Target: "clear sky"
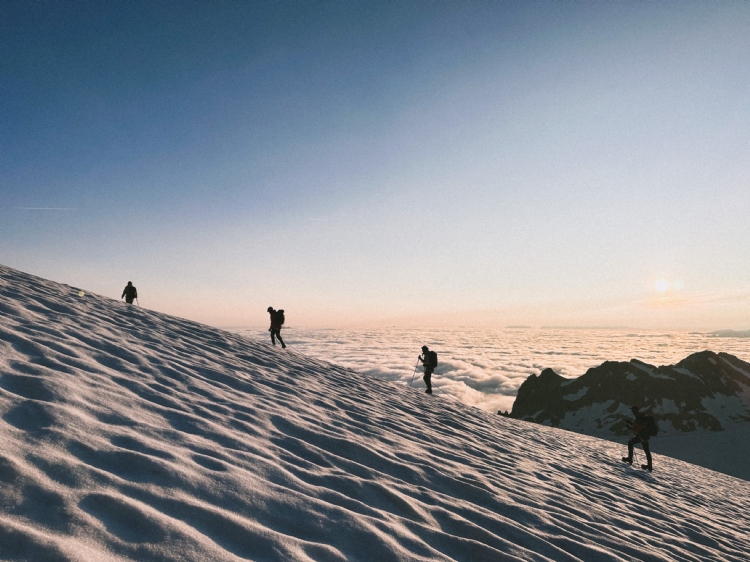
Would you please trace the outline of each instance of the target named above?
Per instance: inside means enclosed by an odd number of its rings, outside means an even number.
[[[576,325],[707,329],[750,328],[750,2],[364,2],[34,2],[0,2],[0,263],[118,299],[128,279],[138,287],[141,305],[219,326],[265,325],[267,305],[286,309],[290,326],[413,325]]]

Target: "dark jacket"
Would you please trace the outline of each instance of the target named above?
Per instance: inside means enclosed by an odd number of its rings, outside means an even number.
[[[635,417],[635,418],[631,424],[631,430],[635,435],[643,440],[648,440],[650,436],[645,432],[647,425],[645,419],[647,415],[645,412],[638,412]]]
[[[135,286],[131,285],[127,285],[124,290],[121,297],[127,297],[128,299],[132,301],[133,299],[137,298],[137,291]]]
[[[424,366],[425,371],[433,371],[436,366],[436,352],[429,350],[424,352],[422,361]]]
[[[269,313],[271,322],[270,330],[280,330],[282,325],[281,324],[279,312],[274,310]]]

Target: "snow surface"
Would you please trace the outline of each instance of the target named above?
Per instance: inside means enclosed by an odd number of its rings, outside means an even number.
[[[630,410],[624,404],[620,404],[616,410],[610,411],[611,406],[614,404],[615,400],[608,400],[602,403],[600,402],[582,406],[572,411],[566,411],[558,426],[567,430],[584,433],[588,435],[594,435],[598,437],[611,440],[614,436],[608,429],[616,419],[632,417]]]
[[[655,413],[668,414],[679,414],[679,409],[676,404],[674,400],[670,399],[663,398],[661,402],[662,404],[660,409],[661,410]]]
[[[747,379],[748,383],[746,384],[739,380],[735,379],[735,381],[738,386],[738,394],[747,409],[750,409],[750,373],[735,365],[729,362],[723,358],[723,362],[736,371],[738,371],[744,375]]]
[[[747,419],[748,413],[742,400],[739,396],[730,396],[722,394],[716,394],[710,397],[706,397],[701,400],[701,403],[706,412],[718,419],[724,429],[733,423],[737,423]]]
[[[656,454],[653,475],[620,463],[623,445],[491,414],[400,384],[377,379],[203,325],[137,308],[0,266],[0,559],[41,561],[64,560],[381,560],[747,560],[750,556],[750,483]]]
[[[590,387],[583,387],[577,392],[572,394],[568,394],[563,396],[563,399],[567,401],[575,401],[583,397],[588,392],[589,388]]]
[[[679,373],[684,374],[690,377],[699,380],[703,380],[695,374],[693,373],[689,370],[684,368],[674,367],[674,370]],[[737,369],[736,367],[733,368]]]

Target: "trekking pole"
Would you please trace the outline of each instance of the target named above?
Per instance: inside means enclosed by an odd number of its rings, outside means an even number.
[[[415,367],[411,381],[409,386],[411,387],[417,371],[419,363],[419,357],[415,366]]]
[[[444,394],[450,397],[456,401],[460,403],[460,402],[457,398],[446,391],[436,384],[433,383],[433,386],[438,390]]]
[[[140,306],[140,304],[137,297],[136,298],[136,302],[138,305],[139,308]]]

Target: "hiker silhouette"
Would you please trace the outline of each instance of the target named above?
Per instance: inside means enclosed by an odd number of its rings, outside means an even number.
[[[421,348],[423,354],[418,357],[418,361],[422,362],[424,366],[424,374],[423,379],[427,387],[425,393],[432,394],[431,376],[437,364],[437,355],[435,351],[430,351],[426,345]]]
[[[630,424],[631,431],[635,434],[633,438],[628,441],[628,456],[621,459],[631,465],[633,460],[634,444],[641,443],[647,460],[647,464],[641,466],[642,469],[652,471],[652,458],[649,444],[649,440],[652,435],[650,426],[654,419],[648,420],[649,416],[639,410],[638,406],[632,406],[631,410],[634,416],[634,420]]]
[[[271,334],[271,340],[273,345],[276,346],[276,338],[280,342],[282,348],[287,348],[280,334],[280,331],[285,321],[283,310],[275,310],[269,306],[267,310],[270,316],[270,326],[269,331]]]
[[[127,285],[124,289],[121,298],[125,298],[126,303],[132,304],[134,300],[138,297],[136,288],[131,281],[128,281]]]

